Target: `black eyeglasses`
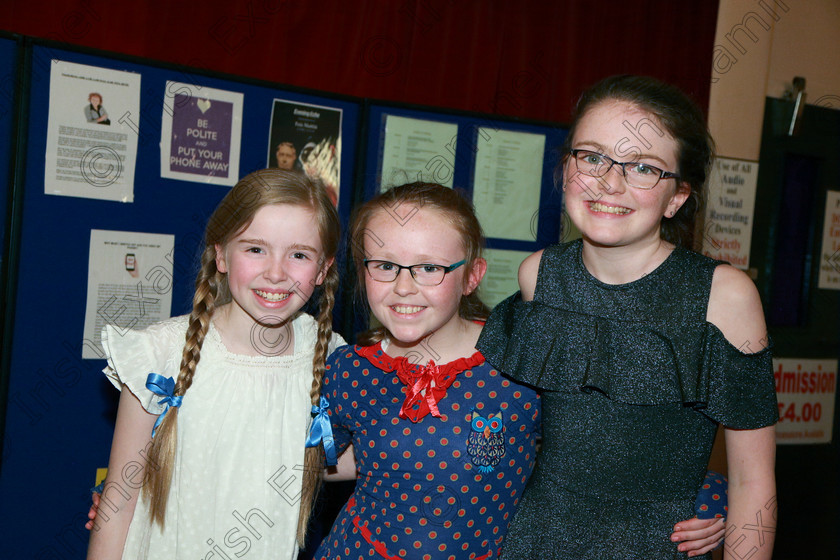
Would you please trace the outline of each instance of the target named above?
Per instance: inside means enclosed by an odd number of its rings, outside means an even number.
[[[407,269],[416,283],[425,286],[435,286],[442,283],[446,274],[465,264],[466,260],[462,260],[449,266],[426,263],[407,266],[400,265],[389,261],[364,259],[363,263],[368,273],[373,280],[381,282],[392,282],[396,280],[401,270]]]
[[[653,189],[661,179],[666,179],[670,178],[679,179],[678,175],[648,164],[639,162],[619,162],[603,154],[589,150],[573,149],[569,151],[574,160],[577,170],[585,175],[598,178],[605,176],[614,164],[620,166],[623,174],[628,185],[641,189]]]

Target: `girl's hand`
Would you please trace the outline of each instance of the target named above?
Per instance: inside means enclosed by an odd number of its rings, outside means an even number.
[[[100,500],[100,494],[96,492],[92,492],[92,504],[90,509],[88,513],[88,517],[89,521],[85,525],[85,529],[91,530],[94,524],[98,511]]]
[[[717,548],[724,541],[725,531],[725,518],[707,519],[699,519],[695,517],[678,523],[674,528],[674,532],[671,536],[671,541],[680,543],[677,548],[680,552],[688,552],[688,557],[699,556]]]
[[[340,481],[355,480],[357,475],[353,445],[351,443],[338,458],[337,466],[332,467],[328,467],[325,471],[323,476],[324,480],[329,482]]]

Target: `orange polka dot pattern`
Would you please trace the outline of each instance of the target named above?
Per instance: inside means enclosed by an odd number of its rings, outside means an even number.
[[[695,511],[698,518],[703,519],[726,518],[728,510],[728,481],[723,475],[714,471],[708,471],[705,477],[697,496],[695,504]]]
[[[506,378],[487,364],[479,353],[462,361],[463,369],[438,405],[441,417],[426,416],[416,423],[397,417],[407,392],[394,372],[394,360],[377,345],[370,347],[347,346],[337,349],[327,362],[323,391],[331,403],[329,413],[339,454],[352,442],[355,450],[358,477],[355,491],[315,555],[315,559],[350,560],[373,558],[431,560],[489,559],[497,556],[527,480],[533,470],[540,417],[540,400],[535,392]],[[486,417],[502,413],[505,454],[492,472],[481,473],[467,451],[473,411]]]

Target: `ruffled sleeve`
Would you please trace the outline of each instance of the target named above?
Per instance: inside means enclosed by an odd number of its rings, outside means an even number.
[[[146,388],[145,384],[149,373],[155,373],[177,380],[186,329],[186,322],[188,318],[184,316],[171,319],[153,325],[143,330],[121,330],[109,325],[104,326],[102,333],[102,344],[107,357],[108,365],[103,371],[111,383],[120,390],[126,387],[136,396],[145,410],[152,414],[161,414],[167,406],[158,404],[162,398]]]
[[[691,364],[679,364],[684,360],[690,361],[691,356],[681,356],[685,349],[671,339],[668,332],[644,322],[619,321],[560,309],[538,301],[523,302],[518,293],[497,306],[487,323],[477,347],[496,368],[519,381],[541,389],[559,391],[597,391],[615,400],[632,404],[663,404],[669,402],[698,402],[700,398],[696,377],[682,375],[683,371],[691,368]]]
[[[567,311],[536,301],[523,302],[518,293],[499,304],[488,319],[477,346],[489,363],[515,380],[543,390],[574,392],[599,392],[613,400],[630,404],[649,405],[680,403],[691,406],[726,426],[743,429],[772,425],[778,418],[770,349],[753,354],[744,354],[730,344],[715,326],[704,321],[682,323],[646,321],[624,321]]]
[[[329,356],[339,347],[347,345],[346,341],[343,338],[339,333],[333,332],[331,339],[328,345],[328,351],[327,355]]]
[[[560,324],[556,330],[544,326],[555,324],[556,317],[551,316],[551,309],[531,301],[526,302],[521,299],[519,291],[498,304],[486,322],[476,346],[490,364],[500,371],[524,383],[540,388],[544,388],[544,375],[550,368],[550,363],[559,358],[553,358],[556,345],[556,338],[560,335]]]
[[[728,427],[739,429],[754,429],[775,424],[778,420],[778,406],[772,367],[772,354],[769,346],[758,352],[750,354],[744,354],[727,340],[718,328],[707,322],[707,326],[702,368],[700,377],[708,383],[706,405],[703,412],[711,418]]]

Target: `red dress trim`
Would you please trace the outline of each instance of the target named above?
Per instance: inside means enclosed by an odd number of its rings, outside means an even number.
[[[372,546],[377,553],[382,557],[388,560],[403,560],[403,557],[390,554],[385,544],[374,537],[372,531],[369,529],[367,521],[362,525],[359,515],[355,515],[352,519],[353,524],[360,532],[365,541]],[[356,507],[355,499],[351,496],[347,503],[346,509],[349,510]],[[489,551],[487,554],[477,557],[476,560],[487,560],[492,557],[492,551]]]
[[[480,365],[485,362],[483,355],[477,351],[471,356],[461,358],[439,366],[431,359],[426,366],[410,363],[407,357],[391,357],[383,351],[380,343],[366,347],[356,346],[357,353],[366,358],[375,366],[387,373],[394,371],[406,387],[406,396],[398,416],[416,423],[428,414],[437,417],[441,416],[437,405],[446,395],[447,390],[454,382],[458,373]]]
[[[400,364],[409,369],[419,369],[421,367],[416,364],[411,364],[406,357],[391,357],[382,350],[381,341],[371,346],[355,346],[355,350],[359,355],[368,359],[373,364],[387,373],[395,371]],[[486,361],[483,355],[477,350],[472,356],[460,358],[446,364],[437,366],[441,371],[442,374],[456,374],[480,365]]]

